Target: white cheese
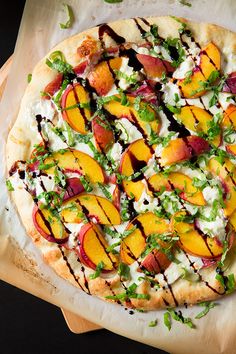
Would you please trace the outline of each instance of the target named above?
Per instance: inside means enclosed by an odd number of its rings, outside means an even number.
[[[195,66],[195,64],[192,58],[191,57],[187,57],[186,60],[183,61],[175,71],[173,74],[173,77],[177,79],[183,79],[185,78],[187,73],[192,70]]]
[[[119,70],[120,72],[125,74],[128,78],[129,77],[134,73],[133,67],[128,66],[129,58],[123,57],[121,66]],[[130,85],[130,83],[124,78],[120,78],[119,81],[119,86],[122,90],[126,90]]]
[[[70,231],[68,242],[68,244],[69,248],[73,248],[77,246],[78,244],[78,235],[81,229],[84,224],[82,223],[76,224],[78,223],[64,223],[65,227]]]
[[[54,190],[55,184],[53,176],[47,175],[49,176],[41,176],[36,178],[35,181],[36,194],[37,196],[46,191],[48,192]],[[45,199],[43,198],[39,200],[43,202],[44,203],[45,203]]]
[[[42,124],[42,128],[44,136],[46,136],[48,139],[50,146],[50,148],[54,151],[56,151],[60,149],[65,149],[68,147],[66,143],[61,140],[60,137],[59,137],[52,131],[52,127],[50,123],[45,122],[45,123]]]
[[[224,216],[223,208],[222,210],[219,207],[217,215],[213,221],[206,221],[200,218],[200,217],[196,219],[198,227],[199,227],[202,232],[212,237],[216,237],[220,240],[222,241],[226,238],[226,233],[225,228],[227,224],[227,220]],[[203,213],[205,217],[210,217],[211,212],[212,208],[211,206],[207,206],[207,207],[202,208],[202,215]]]
[[[197,64],[199,64],[200,59],[199,55],[201,50],[194,41],[191,40],[191,37],[187,36],[188,35],[183,34],[182,38],[187,44],[189,48],[187,49],[187,53],[189,53],[193,58],[197,59]]]
[[[129,266],[130,270],[130,279],[127,283],[126,281],[126,285],[136,283],[134,284],[140,285],[143,281],[143,279],[138,279],[146,276],[145,275],[145,274],[141,272],[139,272],[136,270],[140,267],[139,266],[136,260],[134,263],[133,263]]]
[[[156,53],[157,54],[161,54],[163,56],[164,60],[166,60],[170,62],[172,61],[172,60],[167,50],[162,46],[156,45],[157,46],[153,46],[155,47],[153,48]]]
[[[215,187],[208,186],[206,187],[202,190],[202,192],[205,200],[208,204],[212,204],[214,201],[215,200],[219,200],[220,196],[219,195],[219,189]]]
[[[120,163],[122,154],[122,145],[121,147],[120,143],[116,142],[112,147],[110,151],[109,152],[110,157],[111,157],[117,167]]]
[[[53,106],[50,100],[45,99],[41,99],[34,102],[31,107],[31,112],[33,117],[35,117],[35,115],[40,115],[44,118],[46,118],[51,121],[52,121],[55,115],[55,111]]]
[[[121,130],[122,134],[121,132],[120,139],[121,139],[127,143],[131,143],[139,139],[142,139],[142,135],[139,131],[134,124],[133,124],[126,118],[122,118],[118,120],[115,120],[115,125],[117,129]]]
[[[232,98],[228,99],[233,95],[231,93],[227,93],[221,92],[219,94],[218,100],[224,112],[227,109],[230,104],[235,104],[235,102]]]
[[[195,98],[191,99],[186,99],[187,104],[190,105],[196,106],[200,108],[204,108],[203,109],[205,108],[203,104],[202,103],[199,98]]]
[[[139,213],[147,212],[148,211],[153,212],[156,208],[158,205],[158,200],[148,194],[147,193],[145,188],[139,200],[133,203],[134,209]]]
[[[223,112],[222,108],[218,108],[216,105],[209,107],[210,101],[213,95],[213,91],[208,91],[206,94],[201,97],[203,103],[205,107],[205,109],[209,110],[213,115],[217,114],[218,113],[222,114]]]
[[[147,164],[148,167],[146,171],[144,172],[144,176],[147,178],[149,178],[157,173],[154,169],[154,165],[155,167],[156,165],[155,157],[153,155],[149,160]]]
[[[178,97],[178,101],[177,104],[178,106],[185,105],[185,100],[181,99],[181,94],[178,85],[173,83],[174,82],[169,82],[167,83],[162,85],[162,89],[161,90],[164,94],[163,93],[164,102],[170,105],[175,106],[176,106],[176,97]]]
[[[168,129],[168,128],[170,125],[170,123],[165,114],[162,110],[158,113],[161,120],[161,128],[159,134],[160,137],[165,137],[171,132]]]

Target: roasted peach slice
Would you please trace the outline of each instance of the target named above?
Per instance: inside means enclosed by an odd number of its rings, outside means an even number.
[[[86,91],[83,86],[78,83],[77,84],[69,85],[65,91],[63,95],[61,100],[62,112],[63,117],[74,130],[82,134],[87,134],[86,123],[91,117],[91,113],[89,107],[83,107],[83,105],[89,105],[90,101],[89,95]],[[81,103],[81,108],[80,106]]]
[[[102,197],[90,194],[83,194],[83,193],[70,199],[63,203],[62,210],[60,214],[64,222],[71,223],[78,223],[82,222],[84,218],[87,218],[104,225],[116,225],[120,224],[121,220],[120,215],[116,207],[108,200]]]
[[[113,85],[115,80],[113,74],[113,70],[119,70],[122,63],[122,58],[118,57],[116,58],[111,59],[108,61],[103,61],[96,65],[93,70],[89,73],[88,78],[88,79],[90,86],[94,88],[99,96],[102,96],[107,94],[111,89]]]
[[[130,122],[135,124],[140,131],[149,136],[151,130],[156,133],[158,133],[160,129],[160,120],[157,114],[152,107],[145,102],[146,101],[141,101],[139,105],[141,111],[138,111],[134,108],[135,98],[127,94],[127,98],[130,105],[126,106],[122,105],[119,100],[121,96],[117,95],[118,100],[113,100],[105,104],[104,107],[110,114],[119,118],[127,118]],[[140,115],[144,108],[148,115],[149,113],[154,118],[147,123]]]
[[[104,266],[102,271],[105,272],[112,271],[117,266],[118,262],[117,257],[110,252],[106,251],[108,244],[103,235],[100,228],[96,225],[91,223],[86,223],[81,229],[79,233],[79,243],[78,250],[80,261],[90,268],[95,269],[100,262],[103,262]]]
[[[172,72],[175,70],[168,61],[159,59],[160,58],[150,56],[150,55],[141,54],[137,54],[136,56],[138,60],[143,66],[144,69],[146,73],[149,78],[160,78],[165,73]]]
[[[182,211],[173,215],[171,222],[171,226],[172,232],[177,234],[180,237],[178,242],[180,247],[187,252],[198,257],[205,258],[215,258],[221,255],[223,251],[223,246],[220,246],[219,243],[214,238],[203,235],[196,230],[193,223],[188,223],[180,220],[186,215],[186,212]]]
[[[212,72],[220,70],[221,59],[220,50],[216,47],[214,43],[210,42],[205,48],[203,48],[200,54],[200,64],[193,70],[193,74],[190,78],[190,82],[188,83],[185,82],[185,79],[178,80],[178,84],[181,90],[182,94],[185,98],[194,98],[202,96],[205,92],[200,83],[208,80]]]
[[[138,216],[129,223],[127,230],[130,230],[135,227],[134,231],[122,240],[120,251],[120,255],[123,262],[127,264],[131,264],[136,261],[144,250],[146,245],[146,238],[151,234],[161,234],[169,231],[169,225],[165,220],[158,217],[149,211],[148,213],[142,214]]]
[[[213,118],[211,114],[210,114],[205,110],[201,108],[194,106],[184,106],[186,107],[182,107],[180,113],[176,114],[175,113],[175,117],[183,123],[186,128],[194,132],[202,132],[207,133],[207,132],[209,128],[209,123],[211,122]],[[212,140],[212,144],[218,147],[220,145],[221,141],[221,136],[220,134]]]
[[[139,171],[146,166],[148,161],[152,156],[151,150],[148,146],[143,139],[139,139],[129,145],[129,146],[125,151],[122,156],[119,172],[123,175],[128,177]],[[136,181],[131,181],[125,180],[121,183],[123,183],[123,187],[125,191],[130,197],[134,196],[137,201],[140,197],[145,188],[144,184],[140,181],[136,179]]]
[[[171,165],[171,164],[190,159],[193,156],[198,155],[203,153],[209,149],[209,145],[207,141],[200,137],[196,136],[189,136],[185,138],[178,138],[174,140],[171,140],[167,146],[162,150],[161,155],[160,162],[162,166]]]
[[[232,104],[230,104],[224,113],[224,115],[221,126],[222,124],[223,129],[232,127],[235,131],[236,129],[236,106]],[[226,148],[227,152],[232,154],[236,156],[236,144],[232,144],[230,145],[226,145]]]
[[[110,149],[114,142],[114,135],[112,130],[108,125],[107,123],[103,121],[100,117],[96,116],[92,121],[92,129],[93,131],[96,144],[98,150],[106,153],[106,152]]]
[[[81,43],[81,44],[77,49],[77,53],[79,60],[85,59],[86,58],[91,59],[95,54],[97,57],[97,53],[99,53],[100,47],[100,42],[96,40],[89,36]]]
[[[103,171],[99,164],[91,157],[87,154],[80,151],[71,149],[60,151],[55,152],[49,157],[44,160],[44,165],[49,168],[45,169],[45,172],[49,174],[53,174],[55,169],[54,165],[59,166],[62,170],[66,170],[72,172],[77,172],[78,174],[86,176],[91,183],[98,183],[96,182],[104,183],[104,176]],[[52,167],[49,166],[52,165]]]
[[[171,262],[166,255],[166,254],[159,250],[155,249],[152,252],[147,255],[141,263],[141,270],[144,269],[151,273],[157,274],[167,269],[171,263]]]
[[[46,239],[50,242],[62,243],[68,240],[68,235],[66,231],[62,222],[49,211],[51,210],[45,209],[47,208],[41,209],[37,206],[36,205],[33,209],[33,219],[34,225],[38,232]]]
[[[148,181],[149,183],[156,192],[160,191],[162,187],[165,187],[167,191],[168,190],[174,189],[178,189],[182,191],[179,196],[190,203],[201,206],[205,205],[206,203],[203,196],[202,192],[192,185],[192,179],[185,175],[181,173],[175,172],[171,172],[168,176],[164,176],[161,174],[156,174],[150,177]]]
[[[226,197],[224,200],[225,207],[224,208],[224,213],[227,217],[233,213],[233,212],[236,208],[236,192],[235,188],[236,182],[236,173],[235,166],[230,160],[226,159],[224,163],[222,164],[215,158],[214,157],[210,159],[208,163],[207,168],[212,174],[219,177],[223,186],[225,191]]]

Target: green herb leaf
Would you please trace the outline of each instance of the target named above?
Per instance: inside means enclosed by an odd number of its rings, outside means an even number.
[[[170,112],[175,113],[173,114],[177,114],[181,113],[181,108],[180,107],[176,107],[169,104],[166,104],[166,106]]]
[[[165,312],[164,315],[163,320],[164,318],[164,324],[168,329],[170,332],[171,326],[171,319],[170,314],[169,312]]]
[[[8,191],[14,191],[14,189],[10,180],[8,178],[6,181],[6,184]]]
[[[198,304],[200,306],[205,307],[202,311],[195,316],[195,319],[199,319],[203,317],[208,314],[209,310],[210,312],[210,309],[214,308],[217,304],[212,302],[203,302]]]
[[[101,190],[107,199],[112,200],[112,194],[109,192],[108,187],[107,187],[101,183],[99,182],[98,181],[98,185]]]
[[[156,327],[158,322],[157,319],[156,320],[150,321],[148,326],[151,327]]]
[[[60,24],[60,28],[63,29],[67,29],[71,27],[74,20],[74,17],[73,12],[71,6],[70,6],[67,4],[63,4],[65,8],[66,13],[68,18],[65,24],[61,23]]]
[[[94,189],[93,188],[90,184],[90,183],[85,176],[81,175],[79,178],[85,190],[85,191],[90,192]]]
[[[65,58],[62,52],[60,51],[55,51],[50,54],[49,59],[46,59],[46,63],[50,68],[55,70],[59,72],[64,74],[73,73],[73,69],[72,66],[65,61]]]
[[[184,6],[192,7],[191,6],[193,5],[190,3],[186,1],[188,0],[179,0],[180,1],[178,2]]]
[[[130,277],[130,270],[129,266],[123,263],[120,263],[118,267],[118,274],[121,276],[122,280],[128,280]]]
[[[103,261],[101,261],[101,263],[100,261],[96,267],[95,273],[94,274],[90,274],[89,277],[90,279],[94,279],[100,276],[102,270],[104,269],[105,265]]]
[[[107,299],[118,300],[126,301],[131,298],[142,299],[150,300],[150,295],[148,294],[142,294],[136,293],[137,286],[138,285],[134,283],[128,287],[124,293],[120,293],[116,295],[108,296],[106,296]]]
[[[27,78],[27,82],[30,83],[32,79],[32,74],[30,74],[32,73],[28,74]]]
[[[174,319],[174,320],[182,323],[186,325],[192,329],[196,328],[195,327],[195,326],[190,318],[186,318],[183,316],[181,311],[178,311],[178,312],[172,309],[168,309],[168,311],[172,319]]]
[[[122,0],[103,0],[106,2],[111,4],[116,3],[120,3],[124,1]]]

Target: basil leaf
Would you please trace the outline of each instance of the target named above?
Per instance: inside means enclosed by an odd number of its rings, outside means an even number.
[[[192,7],[191,6],[193,5],[185,0],[179,0],[179,3],[183,5],[184,6]]]
[[[138,113],[139,116],[141,120],[146,122],[150,122],[155,120],[155,114],[152,110],[151,112],[147,107],[149,106],[146,104],[144,104],[144,106],[139,108]]]
[[[151,327],[156,327],[157,325],[157,320],[152,320],[154,321],[150,321],[148,326]]]
[[[79,178],[85,190],[85,191],[90,192],[94,189],[93,188],[90,184],[90,182],[84,177],[86,176],[81,175]]]
[[[95,273],[94,274],[90,274],[89,277],[90,279],[94,279],[100,276],[102,270],[104,269],[105,265],[103,261],[101,261],[101,263],[100,261],[96,267]]]
[[[118,274],[121,276],[122,280],[128,280],[130,277],[130,270],[129,266],[121,262],[118,267]]]
[[[176,311],[172,309],[168,309],[168,311],[172,319],[174,319],[174,320],[182,323],[186,325],[192,329],[196,328],[195,327],[195,326],[190,318],[186,318],[183,316],[181,311],[177,312]]]
[[[60,28],[63,29],[67,29],[71,27],[74,20],[74,17],[73,12],[71,6],[70,6],[67,4],[63,4],[65,8],[65,10],[67,14],[68,19],[65,24],[61,23],[60,24]]]
[[[195,319],[199,319],[203,317],[208,314],[209,311],[217,305],[216,303],[208,302],[204,302],[197,304],[200,306],[206,307],[202,310],[204,311],[202,311],[195,316]]]
[[[124,1],[122,0],[103,0],[107,3],[111,3],[110,4],[116,3],[120,3]]]
[[[6,180],[6,186],[9,192],[10,191],[14,191],[14,189],[10,180],[8,180],[10,179]]]
[[[30,83],[32,79],[32,74],[30,74],[32,73],[28,74],[27,78],[27,82]]]
[[[112,200],[112,195],[109,191],[106,186],[99,182],[98,181],[98,185],[101,190],[107,199]]]
[[[171,328],[171,323],[170,314],[169,312],[165,312],[163,317],[164,321],[164,325],[168,328],[169,332]]]
[[[181,108],[180,107],[176,107],[169,104],[166,104],[166,106],[170,112],[175,113],[173,114],[177,114],[181,113]]]

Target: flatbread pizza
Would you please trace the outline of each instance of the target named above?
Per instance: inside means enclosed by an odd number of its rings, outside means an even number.
[[[234,33],[214,25],[193,22],[173,17],[154,17],[123,20],[98,26],[63,41],[36,65],[22,101],[18,117],[9,134],[7,145],[7,161],[9,173],[7,183],[26,231],[41,251],[46,262],[63,278],[85,292],[126,306],[143,310],[152,310],[212,300],[234,291],[236,267],[235,252],[236,204],[236,95],[236,37]]]

